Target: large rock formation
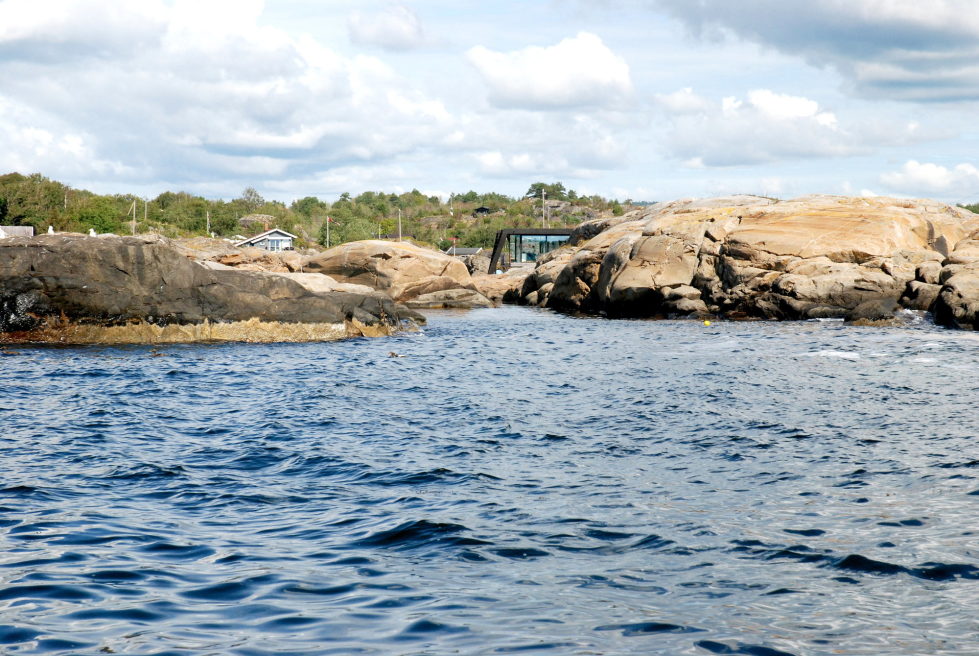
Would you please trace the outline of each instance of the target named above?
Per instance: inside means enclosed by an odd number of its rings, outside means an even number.
[[[339,282],[364,285],[383,292],[399,302],[411,304],[417,300],[420,307],[471,307],[492,305],[476,289],[466,265],[457,258],[407,242],[394,242],[375,240],[367,240],[343,244],[310,257],[304,261],[303,271],[326,274]]]
[[[230,240],[198,237],[170,240],[160,237],[147,237],[151,239],[156,239],[169,244],[182,254],[195,261],[205,264],[218,264],[244,271],[263,271],[280,273],[293,272],[301,272],[304,252],[294,250],[277,252],[271,252],[255,247],[238,247]]]
[[[0,241],[0,341],[52,341],[77,343],[163,342],[229,339],[247,341],[303,341],[340,338],[348,336],[389,334],[425,318],[381,295],[338,292],[318,293],[287,277],[230,270],[212,270],[196,264],[157,239],[119,237],[45,236]]]
[[[934,201],[813,196],[782,202],[750,195],[706,200],[663,203],[619,217],[581,224],[568,246],[543,257],[520,291],[524,301],[564,310],[632,317],[702,315],[787,319],[878,316],[898,298],[913,307],[944,303],[951,307],[959,287],[964,298],[973,292],[969,282],[974,261],[979,259],[979,243],[967,239],[979,230],[979,215]],[[957,318],[974,310],[950,311]],[[970,320],[954,318],[947,321],[968,325]]]

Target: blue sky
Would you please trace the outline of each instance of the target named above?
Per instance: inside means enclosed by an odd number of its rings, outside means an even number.
[[[234,198],[247,186],[286,202],[309,194],[333,201],[341,192],[418,190],[440,195],[472,189],[521,195],[534,180],[558,181],[583,193],[645,201],[750,192],[787,198],[812,193],[933,197],[952,202],[979,202],[976,117],[979,106],[979,10],[973,0],[501,0],[493,3],[443,0],[388,2],[333,0],[0,0],[0,171],[41,172],[78,188],[153,196],[165,190],[183,190],[215,198]]]

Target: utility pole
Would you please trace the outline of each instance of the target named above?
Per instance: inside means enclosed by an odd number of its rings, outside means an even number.
[[[209,213],[209,209],[206,209],[206,232],[209,237],[211,234],[211,226]]]
[[[400,206],[398,209],[398,241],[401,242],[402,240],[402,212]]]
[[[542,199],[542,227],[545,228],[547,227],[546,211],[546,192],[542,187],[541,191]]]
[[[326,218],[326,246],[328,250],[330,246],[330,227],[331,219],[328,215]]]
[[[132,206],[132,222],[131,226],[132,230],[132,235],[135,236],[136,232],[136,200],[134,199]]]

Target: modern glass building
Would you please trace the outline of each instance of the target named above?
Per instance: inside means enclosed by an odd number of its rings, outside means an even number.
[[[508,246],[507,251],[510,263],[520,263],[535,262],[543,255],[567,243],[568,235],[535,235],[513,234],[508,237]]]
[[[571,229],[547,229],[515,228],[498,231],[490,265],[489,273],[494,273],[499,270],[505,270],[515,265],[534,263],[544,255],[562,246],[568,242],[571,234]]]

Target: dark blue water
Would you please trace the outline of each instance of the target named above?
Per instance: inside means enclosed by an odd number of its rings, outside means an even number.
[[[614,322],[570,318],[529,309],[506,308],[434,316],[424,332],[399,338],[296,345],[195,345],[162,347],[7,348],[0,362],[0,652],[60,654],[746,654],[979,654],[978,335],[930,328],[876,329],[821,323]]]

